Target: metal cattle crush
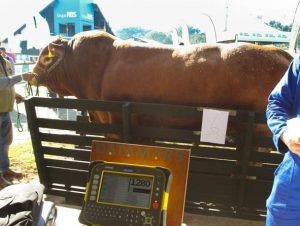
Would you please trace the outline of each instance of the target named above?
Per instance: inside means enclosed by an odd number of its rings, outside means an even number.
[[[255,130],[256,126],[265,126],[265,115],[254,112],[230,110],[228,126],[240,127],[239,132],[230,133],[230,138],[225,145],[216,145],[200,142],[201,121],[204,107],[209,109],[209,106],[186,106],[129,102],[99,101],[75,99],[47,98],[33,97],[25,101],[26,110],[38,172],[40,180],[46,187],[46,193],[65,197],[67,203],[81,205],[85,191],[92,140],[102,140],[145,144],[172,147],[187,148],[191,150],[191,155],[185,207],[185,212],[251,219],[264,220],[265,210],[265,201],[271,190],[274,169],[283,157],[275,151],[270,136],[264,136]],[[120,123],[104,124],[89,122],[86,112],[89,110],[119,113],[121,117]],[[73,114],[73,118],[54,117],[50,118],[37,112],[42,108],[51,109],[56,112],[67,110]],[[172,126],[174,121],[196,122],[193,127]],[[121,136],[121,140],[107,138],[102,134],[113,134]],[[138,123],[134,120],[137,115],[143,117],[142,123]]]

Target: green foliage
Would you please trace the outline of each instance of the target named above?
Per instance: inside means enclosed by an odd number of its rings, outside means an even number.
[[[117,31],[116,34],[119,38],[124,39],[124,40],[136,37],[146,39],[152,40],[166,44],[172,44],[172,41],[171,34],[160,32],[152,30],[146,29],[139,27],[127,27],[129,28],[124,28]]]
[[[206,37],[205,33],[202,33],[200,29],[192,27],[193,26],[188,26],[189,33],[190,39],[190,43],[193,44],[202,43],[206,43]]]
[[[268,24],[268,25],[281,31],[288,32],[290,32],[292,28],[292,25],[285,25],[281,24],[281,22],[273,20],[271,20]]]
[[[119,38],[124,39],[124,40],[136,37],[140,38],[145,39],[153,40],[164,44],[172,44],[172,40],[171,33],[166,33],[153,30],[146,29],[139,27],[127,27],[129,28],[124,28],[117,31],[116,34]],[[206,42],[206,39],[205,34],[200,31],[200,29],[192,27],[193,26],[188,26],[189,33],[190,37],[190,42],[191,44],[204,43]],[[182,36],[182,29],[183,28],[180,27],[176,28],[178,35],[178,36]]]
[[[124,28],[117,31],[116,33],[117,37],[118,37],[125,40],[128,39],[135,37],[145,37],[146,34],[151,31],[140,27],[127,27],[129,28]]]
[[[162,32],[152,31],[148,31],[150,32],[146,33],[145,37],[146,39],[150,39],[155,41],[160,42],[164,44],[172,44],[172,39],[170,34],[167,34]]]
[[[199,34],[194,34],[190,35],[190,42],[191,44],[206,43],[206,35],[203,33]]]
[[[292,28],[292,24],[290,25],[282,25],[281,22],[275,21],[273,20],[269,22],[268,25],[270,25],[270,26],[279,30],[287,32],[291,32]],[[298,31],[296,43],[296,48],[299,48],[300,44],[300,40],[299,31]]]

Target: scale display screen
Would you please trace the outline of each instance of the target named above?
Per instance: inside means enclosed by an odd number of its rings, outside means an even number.
[[[118,163],[98,161],[93,161],[89,167],[89,180],[87,184],[83,206],[79,218],[81,223],[88,225],[119,226],[165,226],[167,213],[168,193],[172,177],[171,173],[167,168]]]
[[[102,180],[100,186],[100,190],[99,195],[97,201],[101,203],[124,206],[144,208],[148,209],[150,208],[152,193],[154,177],[147,175],[137,175],[122,173],[118,173],[107,171],[102,171]]]

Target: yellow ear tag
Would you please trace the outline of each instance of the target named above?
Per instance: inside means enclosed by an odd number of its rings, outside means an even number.
[[[54,56],[50,50],[48,53],[48,57],[54,57]]]

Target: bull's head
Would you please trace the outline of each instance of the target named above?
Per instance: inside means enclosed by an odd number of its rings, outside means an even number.
[[[48,46],[44,47],[39,56],[36,64],[33,69],[33,72],[37,74],[37,77],[33,79],[30,83],[30,84],[34,85],[38,85],[47,86],[47,82],[48,78],[49,75],[56,66],[61,62],[63,58],[65,53],[65,49],[67,45],[67,41],[61,38],[57,38],[55,41],[51,42]]]

